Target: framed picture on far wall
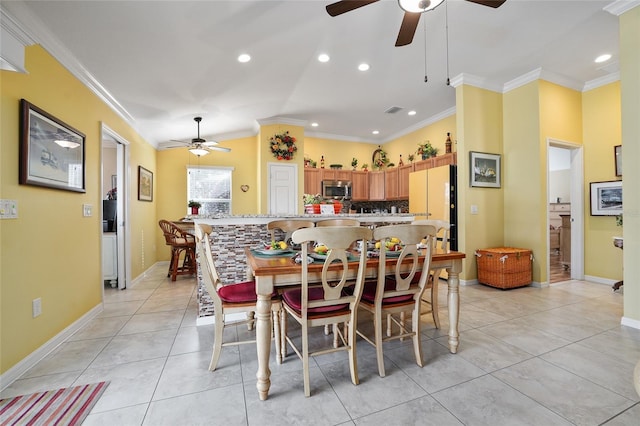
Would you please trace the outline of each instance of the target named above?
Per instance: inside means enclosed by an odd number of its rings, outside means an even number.
[[[478,187],[501,188],[501,156],[498,154],[492,154],[471,151],[470,154],[470,187]]]
[[[139,166],[138,171],[138,200],[143,201],[153,201],[153,173],[141,166]]]
[[[618,176],[622,176],[622,153],[621,155],[622,145],[618,145],[614,147],[615,167],[615,175]]]
[[[604,182],[590,182],[590,194],[591,216],[616,216],[622,213],[623,206],[622,185],[622,181],[608,181]]]

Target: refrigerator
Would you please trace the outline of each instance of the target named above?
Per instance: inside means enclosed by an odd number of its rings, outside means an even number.
[[[415,214],[417,219],[445,220],[451,223],[451,229],[449,235],[449,248],[454,251],[458,250],[457,213],[457,165],[447,165],[410,173],[409,178],[409,212]]]

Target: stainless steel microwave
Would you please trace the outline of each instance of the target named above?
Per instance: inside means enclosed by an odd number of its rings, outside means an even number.
[[[352,186],[351,181],[345,181],[323,180],[322,183],[322,194],[323,198],[330,199],[351,199],[352,192]]]

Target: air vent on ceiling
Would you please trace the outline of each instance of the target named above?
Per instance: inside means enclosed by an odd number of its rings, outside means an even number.
[[[388,114],[394,114],[402,110],[404,108],[396,106],[393,106],[384,111],[384,112]]]

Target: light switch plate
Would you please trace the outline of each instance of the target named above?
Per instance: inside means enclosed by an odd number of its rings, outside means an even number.
[[[473,215],[477,215],[478,213],[478,206],[476,205],[471,205],[471,214]]]
[[[91,217],[92,215],[92,205],[90,204],[83,204],[83,216],[86,217]]]
[[[18,216],[17,201],[8,199],[0,199],[0,219],[16,219]]]

